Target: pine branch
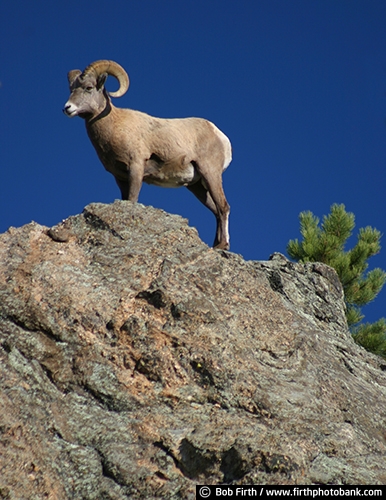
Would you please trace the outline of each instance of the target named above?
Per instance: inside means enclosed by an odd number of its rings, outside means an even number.
[[[329,215],[323,217],[321,228],[319,218],[309,211],[301,212],[299,216],[302,240],[290,240],[287,246],[287,254],[295,260],[302,262],[323,262],[335,268],[342,283],[347,310],[346,314],[347,322],[357,342],[373,352],[386,354],[386,338],[381,341],[382,335],[386,335],[386,320],[381,320],[373,325],[359,325],[363,318],[360,308],[375,299],[386,282],[386,273],[378,268],[366,273],[368,266],[368,259],[378,253],[381,248],[380,244],[381,234],[378,230],[368,226],[359,230],[356,246],[349,251],[345,251],[345,245],[355,226],[355,215],[346,211],[343,204],[333,204]],[[380,331],[384,332],[381,336]]]

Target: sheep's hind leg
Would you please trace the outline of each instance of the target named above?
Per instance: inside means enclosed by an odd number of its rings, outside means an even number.
[[[215,248],[228,250],[230,246],[229,243],[228,221],[229,215],[229,207],[222,189],[220,195],[221,201],[216,203],[209,189],[204,185],[202,179],[194,184],[186,187],[216,216],[216,234],[213,246]],[[218,208],[221,203],[221,209]]]

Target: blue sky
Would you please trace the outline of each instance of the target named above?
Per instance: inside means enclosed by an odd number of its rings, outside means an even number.
[[[69,95],[66,74],[71,69],[83,69],[94,60],[111,59],[120,63],[129,73],[131,84],[127,94],[113,103],[120,107],[129,107],[162,117],[200,116],[211,120],[229,136],[233,146],[233,161],[224,175],[224,188],[231,207],[231,250],[249,259],[264,260],[275,251],[285,252],[288,240],[299,236],[298,214],[309,209],[321,218],[333,203],[343,203],[356,217],[357,229],[369,225],[386,234],[385,197],[386,127],[386,2],[382,0],[169,0],[119,0],[83,2],[71,0],[58,2],[14,0],[0,3],[0,232],[34,221],[49,226],[79,212],[90,202],[110,203],[120,195],[113,177],[104,170],[91,146],[80,118],[68,119],[61,110]],[[213,215],[184,188],[173,190],[144,185],[139,201],[186,217],[209,245],[213,240],[215,224]],[[375,301],[364,309],[367,321],[374,321],[386,315],[386,293],[385,289]],[[386,270],[386,236],[381,253],[370,261],[370,268],[379,267]],[[114,78],[106,85],[112,90],[116,88]]]

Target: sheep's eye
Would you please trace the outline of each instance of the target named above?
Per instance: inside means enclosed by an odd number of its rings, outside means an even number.
[[[85,90],[88,92],[91,92],[93,89],[93,87],[91,86],[87,86]]]

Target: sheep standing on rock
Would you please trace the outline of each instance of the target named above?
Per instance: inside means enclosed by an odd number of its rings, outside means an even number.
[[[68,73],[71,95],[64,108],[64,113],[70,117],[79,116],[85,120],[88,135],[104,167],[113,174],[120,189],[123,200],[137,201],[143,181],[150,184],[167,187],[176,187],[185,186],[216,216],[217,226],[214,248],[229,249],[228,223],[230,208],[225,197],[222,185],[222,174],[231,162],[232,154],[230,141],[213,123],[201,118],[167,119],[156,118],[136,110],[116,108],[112,103],[110,97],[121,97],[129,88],[129,77],[121,66],[113,61],[101,60],[91,64],[83,71],[73,70]],[[119,89],[115,92],[107,92],[104,85],[108,75],[114,76],[119,81]]]

